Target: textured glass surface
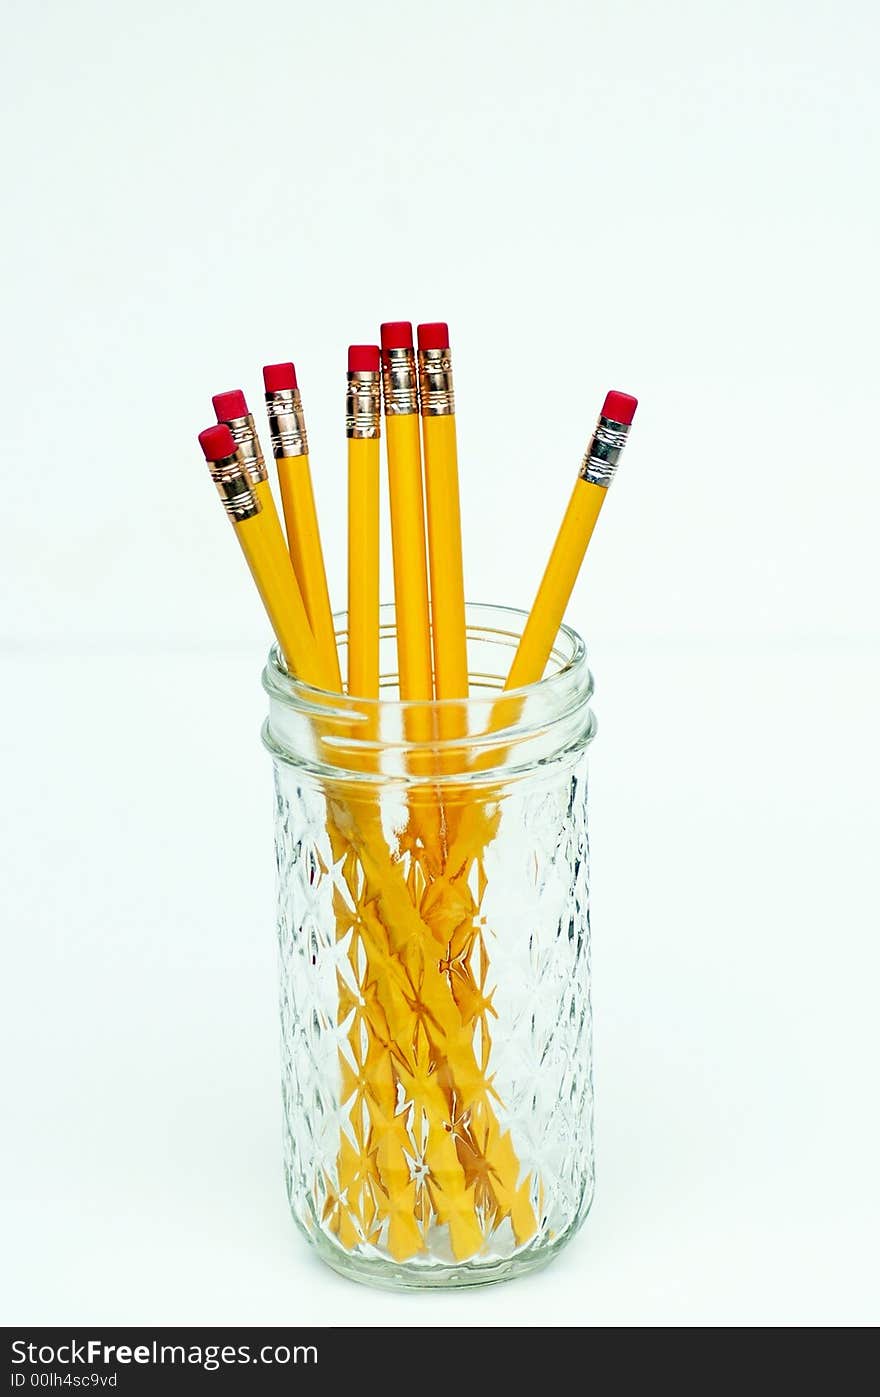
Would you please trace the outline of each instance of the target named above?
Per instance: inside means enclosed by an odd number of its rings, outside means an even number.
[[[357,1278],[398,1286],[469,1284],[502,1279],[543,1263],[572,1235],[589,1210],[593,1188],[586,752],[583,746],[482,793],[468,792],[469,818],[451,800],[446,818],[453,832],[466,817],[477,822],[457,879],[432,878],[412,839],[413,823],[398,788],[374,788],[361,809],[349,803],[342,821],[332,782],[287,762],[275,763],[285,1171],[292,1214],[331,1265]],[[389,865],[364,871],[356,850],[363,827],[382,832]],[[389,882],[397,878],[420,915],[391,927]],[[393,1045],[388,1054],[375,1046],[384,1034]]]
[[[506,608],[467,606],[468,698],[438,704],[399,701],[394,610],[382,608],[380,643],[381,696],[371,700],[321,693],[292,679],[274,651],[262,676],[270,703],[263,738],[274,759],[286,1177],[293,1216],[327,1262],[352,1277],[389,1286],[464,1285],[499,1280],[544,1263],[572,1235],[590,1207],[593,1183],[586,753],[594,732],[592,682],[581,638],[562,626],[540,682],[502,694],[526,616]],[[347,617],[336,618],[340,660],[345,670]]]

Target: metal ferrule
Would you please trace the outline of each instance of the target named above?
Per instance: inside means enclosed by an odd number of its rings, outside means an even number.
[[[247,467],[239,448],[236,454],[218,461],[209,463],[209,470],[228,517],[234,524],[253,517],[261,511],[261,506],[247,472]]]
[[[611,484],[630,430],[629,425],[621,424],[600,416],[594,433],[583,459],[579,474],[582,480],[606,488]]]
[[[269,479],[252,413],[243,417],[227,420],[226,424],[229,428],[235,442],[243,459],[247,476],[251,484],[256,485]]]
[[[422,416],[452,415],[455,411],[451,356],[449,348],[440,349],[418,350],[420,408]]]
[[[399,415],[413,415],[419,412],[418,393],[418,377],[414,349],[408,347],[385,349],[382,353],[382,380],[384,411],[386,416]]]
[[[275,458],[294,457],[308,454],[308,442],[299,389],[295,388],[265,394],[273,454]]]
[[[350,439],[378,439],[380,435],[381,390],[379,373],[359,371],[348,373],[345,412],[345,425],[346,437]]]

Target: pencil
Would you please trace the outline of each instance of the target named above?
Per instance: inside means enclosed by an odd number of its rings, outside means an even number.
[[[253,417],[249,411],[244,393],[239,389],[212,396],[212,402],[218,422],[228,426],[236,446],[242,454],[248,479],[252,485],[264,516],[263,526],[283,555],[287,553],[287,546],[268,478],[268,474]]]
[[[346,405],[346,433],[348,448],[348,693],[357,697],[379,698],[379,508],[380,358],[378,346],[355,345],[349,348]]]
[[[306,428],[294,364],[289,362],[265,366],[263,370],[266,405],[273,451],[277,469],[291,562],[300,588],[309,622],[327,677],[327,686],[340,693],[342,685],[329,592],[312,483]]]
[[[399,684],[401,700],[431,700],[433,693],[424,502],[419,425],[418,383],[411,323],[407,322],[385,322],[381,327],[383,397],[389,486]]]
[[[542,677],[599,515],[626,441],[637,405],[635,397],[611,390],[607,395],[594,433],[589,443],[566,511],[520,641],[505,685],[507,689],[519,688],[539,681]]]
[[[468,697],[468,667],[454,395],[448,328],[443,322],[418,325],[420,407],[423,433],[435,694],[438,699]]]
[[[294,676],[311,684],[321,683],[321,666],[297,583],[287,557],[279,553],[272,524],[263,509],[248,475],[245,459],[226,424],[217,424],[199,433],[199,441],[226,512],[233,526],[289,670]]]

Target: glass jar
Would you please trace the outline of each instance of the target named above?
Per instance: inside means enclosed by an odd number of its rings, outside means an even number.
[[[324,694],[290,678],[274,650],[263,675],[270,706],[263,739],[274,761],[285,1170],[290,1207],[298,1225],[330,1266],[355,1279],[391,1287],[461,1286],[506,1279],[544,1264],[574,1235],[587,1214],[593,1195],[592,1093],[586,751],[593,734],[592,681],[582,640],[563,626],[541,683],[500,696],[526,616],[517,610],[473,605],[467,608],[470,696],[466,701],[398,702],[394,608],[382,608],[381,698],[374,702]],[[344,673],[347,619],[336,617]]]

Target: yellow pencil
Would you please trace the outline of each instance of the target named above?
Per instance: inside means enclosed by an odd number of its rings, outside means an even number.
[[[628,435],[638,401],[629,395],[613,391],[607,394],[597,426],[589,444],[563,520],[519,644],[505,685],[507,689],[519,688],[539,681],[542,677],[601,509]]]
[[[322,669],[299,589],[287,556],[279,552],[272,522],[264,509],[248,476],[245,457],[236,444],[227,425],[218,424],[200,433],[199,440],[224,507],[233,526],[290,672],[296,677],[310,684],[322,683]]]
[[[423,431],[435,694],[438,699],[468,697],[468,666],[454,397],[448,329],[444,323],[431,323],[418,326],[420,403]]]
[[[328,677],[328,687],[340,693],[342,686],[329,593],[311,477],[306,430],[294,364],[284,363],[265,366],[263,372],[267,412],[284,513],[290,557],[302,595],[311,628]]]
[[[274,546],[286,557],[287,546],[275,503],[253,417],[248,408],[244,394],[240,389],[214,395],[212,401],[218,422],[228,426],[236,446],[242,453],[247,477],[253,488],[264,516],[263,527],[272,540]]]
[[[346,433],[348,444],[348,693],[357,697],[379,698],[379,515],[380,359],[378,347],[357,345],[349,348],[346,407]]]
[[[418,384],[411,323],[390,321],[381,326],[383,392],[388,469],[400,699],[426,701],[433,698],[433,682],[429,612],[424,503],[419,425]]]

